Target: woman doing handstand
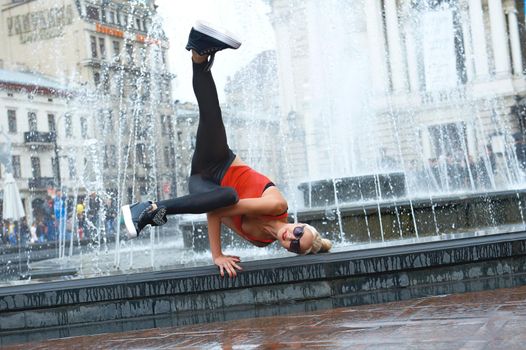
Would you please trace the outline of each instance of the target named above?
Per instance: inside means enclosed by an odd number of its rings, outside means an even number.
[[[140,202],[122,207],[125,222],[129,237],[135,237],[147,225],[159,226],[167,222],[166,215],[207,213],[208,231],[210,247],[214,263],[219,267],[221,276],[226,271],[230,277],[237,275],[236,270],[241,270],[239,257],[224,255],[221,248],[220,228],[222,223],[229,227],[240,236],[256,246],[263,247],[277,240],[288,251],[300,254],[327,252],[332,246],[330,241],[322,238],[316,229],[309,225],[305,224],[287,222],[287,202],[276,186],[265,176],[252,169],[231,151],[228,145],[215,85],[210,69],[213,63],[216,52],[227,48],[237,49],[241,44],[233,35],[203,22],[197,22],[191,30],[186,50],[191,50],[193,66],[193,87],[199,107],[199,121],[189,183],[189,195],[172,199],[155,202]]]

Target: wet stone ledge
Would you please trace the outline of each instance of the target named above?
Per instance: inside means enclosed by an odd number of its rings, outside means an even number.
[[[259,261],[245,262],[243,272],[235,279],[221,278],[213,266],[166,271],[101,277],[89,279],[61,281],[0,288],[0,345],[21,341],[35,340],[36,335],[65,336],[134,329],[213,321],[316,309],[393,301],[432,295],[446,294],[514,286],[526,284],[526,232],[519,232],[381,248]]]

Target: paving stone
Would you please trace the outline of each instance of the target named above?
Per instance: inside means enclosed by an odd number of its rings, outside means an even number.
[[[375,305],[366,305],[275,317],[266,317],[202,324],[75,337],[7,346],[2,349],[22,350],[33,349],[166,349],[365,349],[458,349],[469,350],[492,349],[523,349],[526,338],[526,314],[522,313],[524,304],[508,301],[519,299],[526,300],[526,286],[512,288],[425,298]]]
[[[522,290],[512,289],[505,295],[495,291],[469,298],[469,294],[454,294],[526,285],[526,232],[519,232],[358,251],[352,251],[249,262],[244,265],[244,271],[235,279],[221,278],[213,266],[102,277],[82,280],[71,280],[0,288],[0,346],[26,341],[56,337],[63,337],[157,327],[182,327],[187,325],[263,317],[287,321],[289,314],[314,312],[317,316],[312,318],[318,327],[345,324],[334,331],[339,337],[346,338],[349,333],[370,333],[370,325],[361,327],[362,323],[380,318],[390,322],[382,332],[405,322],[405,328],[411,332],[412,322],[434,322],[439,325],[435,334],[421,330],[425,337],[447,336],[447,320],[463,318],[465,307],[470,313],[470,320],[466,319],[464,330],[469,322],[488,314],[509,313],[511,309],[518,318],[523,316],[526,304]],[[365,314],[357,313],[355,307],[366,304],[378,304]],[[349,323],[347,317],[356,316],[357,325]],[[327,308],[338,310],[325,317]],[[448,295],[447,297],[423,298],[433,295]],[[310,321],[301,319],[301,324],[313,325]],[[315,327],[310,333],[322,336]],[[327,346],[333,340],[327,339],[321,346]]]

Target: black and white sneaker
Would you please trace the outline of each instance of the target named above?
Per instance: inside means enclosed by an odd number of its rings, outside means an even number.
[[[190,31],[188,42],[186,46],[186,50],[195,50],[200,55],[210,55],[209,62],[205,70],[209,70],[212,66],[214,58],[216,52],[226,49],[236,49],[240,47],[241,43],[239,39],[237,39],[235,35],[226,30],[219,27],[203,21],[197,21]]]
[[[158,207],[152,211],[152,204],[151,200],[146,202],[139,202],[121,207],[128,238],[136,238],[141,230],[147,225],[158,226],[164,225],[167,221],[166,214],[166,207]]]

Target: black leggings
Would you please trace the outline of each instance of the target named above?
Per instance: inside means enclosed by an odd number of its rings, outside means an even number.
[[[189,195],[157,202],[158,207],[166,207],[168,214],[196,214],[205,213],[237,203],[239,197],[232,187],[221,187],[220,184],[222,179],[235,157],[228,145],[216,88],[212,75],[210,71],[203,71],[208,62],[200,64],[193,63],[193,87],[199,107],[199,121],[196,138],[196,144],[192,160],[191,173],[189,180]]]

